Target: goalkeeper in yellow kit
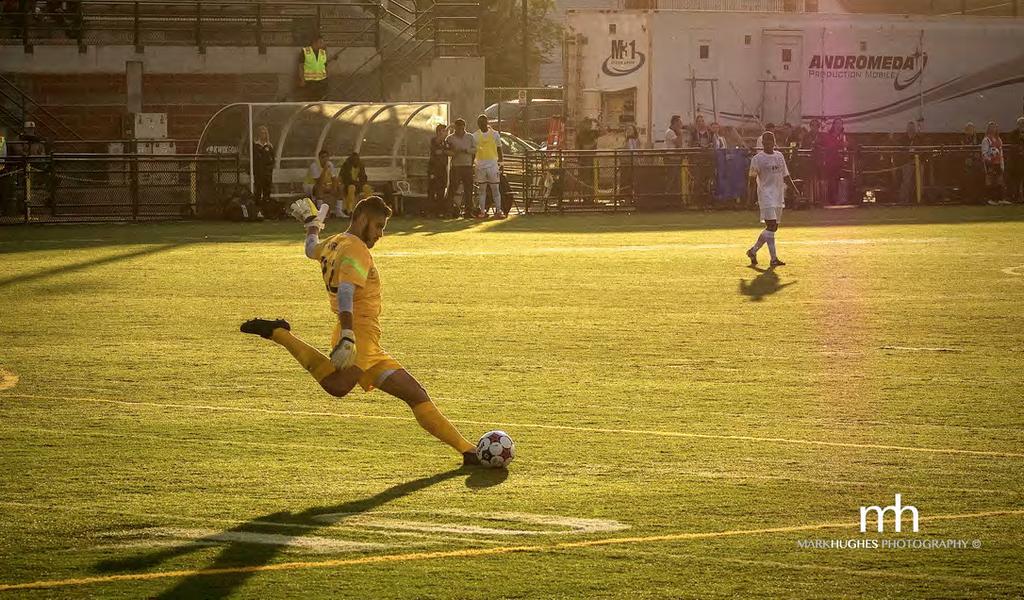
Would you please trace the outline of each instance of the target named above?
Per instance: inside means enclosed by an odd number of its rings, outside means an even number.
[[[326,356],[291,333],[289,323],[284,320],[253,319],[242,324],[240,331],[261,336],[284,346],[329,394],[340,398],[346,396],[357,384],[367,391],[377,388],[406,402],[410,407],[418,423],[431,434],[463,454],[463,465],[479,464],[474,448],[439,411],[419,382],[380,346],[381,281],[369,250],[381,238],[392,211],[379,196],[370,196],[356,205],[347,231],[321,240],[319,236],[326,214],[318,213],[315,204],[307,198],[295,201],[289,211],[306,224],[305,252],[307,257],[319,262],[333,311],[337,317],[332,338],[332,353]]]

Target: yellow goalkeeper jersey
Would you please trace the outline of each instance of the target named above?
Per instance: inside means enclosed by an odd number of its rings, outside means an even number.
[[[380,332],[379,319],[382,308],[382,301],[380,277],[368,248],[362,240],[356,236],[346,233],[341,233],[322,240],[316,247],[314,256],[320,263],[323,277],[330,299],[332,311],[338,313],[337,291],[342,281],[351,283],[356,287],[353,302],[353,328],[358,331],[367,329]]]

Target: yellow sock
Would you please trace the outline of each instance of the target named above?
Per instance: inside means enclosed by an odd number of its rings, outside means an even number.
[[[319,382],[320,382],[337,370],[330,359],[283,328],[278,328],[273,331],[271,340],[285,347],[300,364]]]
[[[475,446],[461,435],[458,431],[438,409],[432,400],[415,405],[412,409],[418,423],[433,436],[462,453],[474,450]]]

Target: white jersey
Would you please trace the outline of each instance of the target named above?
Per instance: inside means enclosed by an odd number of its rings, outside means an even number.
[[[758,189],[758,203],[762,208],[773,207],[785,207],[785,177],[790,175],[789,171],[782,153],[776,150],[772,154],[768,154],[763,151],[759,152],[751,161],[749,173],[751,177],[756,176]]]

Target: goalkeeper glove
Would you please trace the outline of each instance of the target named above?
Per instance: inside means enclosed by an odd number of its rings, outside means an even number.
[[[354,365],[356,360],[356,344],[354,332],[349,329],[344,329],[341,335],[341,339],[331,352],[330,357],[331,361],[337,369],[342,370],[346,369]]]
[[[289,214],[301,222],[307,227],[315,226],[322,230],[328,214],[329,208],[326,204],[322,205],[318,211],[314,202],[308,197],[304,197],[292,203],[289,207]]]

